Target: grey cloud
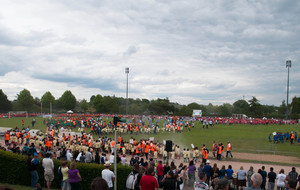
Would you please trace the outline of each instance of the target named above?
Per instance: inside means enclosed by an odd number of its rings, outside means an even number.
[[[41,76],[37,75],[33,76],[34,78],[46,80],[63,83],[68,83],[74,86],[78,85],[87,88],[97,88],[103,90],[107,90],[115,92],[120,92],[121,90],[117,85],[112,79],[98,78],[89,78],[81,76],[63,75],[61,76],[62,75],[52,74],[54,75],[49,75],[47,76],[43,75]]]
[[[138,50],[134,45],[130,45],[132,46],[129,46],[127,50],[123,53],[123,56],[131,56],[131,55],[136,53]]]

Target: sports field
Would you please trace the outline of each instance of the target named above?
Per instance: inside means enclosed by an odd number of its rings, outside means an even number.
[[[300,146],[297,142],[291,146],[290,142],[285,142],[281,144],[276,144],[268,142],[268,134],[275,132],[289,132],[293,131],[299,134],[300,130],[300,125],[217,125],[213,127],[209,127],[208,129],[203,129],[201,123],[197,122],[195,124],[195,128],[191,128],[190,132],[186,127],[182,133],[165,132],[161,132],[158,134],[138,134],[140,135],[121,134],[126,141],[132,136],[137,139],[143,138],[154,137],[154,141],[172,140],[176,144],[180,145],[181,148],[191,148],[191,144],[193,144],[197,147],[201,148],[202,144],[206,144],[206,147],[210,149],[214,140],[218,143],[222,142],[226,146],[228,141],[232,143],[233,152],[241,152],[248,153],[285,155],[300,158]],[[14,118],[10,119],[6,118],[0,118],[0,127],[8,127],[15,128],[16,126],[21,127],[21,121],[24,120],[26,126],[31,126],[32,118]],[[47,128],[43,124],[43,118],[36,118],[35,129],[39,129],[45,132]],[[114,135],[110,133],[109,137],[114,137]],[[88,128],[85,132],[89,132]]]

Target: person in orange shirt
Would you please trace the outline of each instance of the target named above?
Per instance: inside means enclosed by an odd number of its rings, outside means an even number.
[[[293,142],[295,138],[295,135],[292,131],[290,140],[291,144],[294,144],[294,142]]]
[[[213,141],[212,150],[213,156],[216,157],[216,153],[218,149],[217,148],[217,143],[216,145],[215,141]]]
[[[222,147],[221,144],[219,144],[217,152],[217,160],[221,160]]]
[[[233,158],[231,151],[232,149],[230,141],[228,141],[227,150],[226,154],[226,158],[228,158],[229,153],[230,155],[230,157]]]
[[[9,144],[10,137],[10,133],[11,132],[7,131],[5,133],[5,143],[7,147]]]
[[[150,146],[148,142],[145,147],[144,154],[145,152],[146,160],[148,160],[148,157]]]

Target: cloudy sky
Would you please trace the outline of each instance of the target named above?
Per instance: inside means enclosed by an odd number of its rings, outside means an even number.
[[[243,1],[165,0],[87,0],[83,1],[39,0],[16,1],[12,0],[1,0],[0,12],[0,87],[11,101],[15,99],[17,94],[24,88],[29,90],[34,97],[40,97],[48,90],[58,99],[65,90],[71,90],[77,99],[87,99],[96,94],[125,97],[126,85],[125,67],[130,67],[129,82],[129,97],[153,99],[169,97],[170,101],[185,104],[193,102],[218,105],[225,103],[232,103],[240,99],[250,100],[253,95],[263,104],[278,105],[286,98],[287,72],[285,65],[286,60],[292,60],[292,67],[290,71],[290,100],[295,96],[300,96],[300,1],[291,0],[253,1]]]

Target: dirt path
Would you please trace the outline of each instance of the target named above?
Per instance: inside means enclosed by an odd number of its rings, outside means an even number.
[[[234,158],[241,159],[249,160],[262,161],[276,162],[283,163],[296,164],[300,164],[300,159],[296,157],[288,156],[277,155],[265,154],[261,154],[243,153],[232,153],[234,154]]]

